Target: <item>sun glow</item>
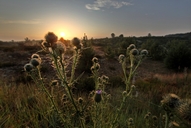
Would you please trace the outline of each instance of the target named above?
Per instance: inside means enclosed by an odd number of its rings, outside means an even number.
[[[64,37],[63,38],[67,35],[63,32],[60,32],[60,37]]]

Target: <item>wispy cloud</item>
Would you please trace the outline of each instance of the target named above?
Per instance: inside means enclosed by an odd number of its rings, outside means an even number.
[[[97,1],[93,1],[95,2],[91,4],[86,4],[86,8],[90,10],[102,10],[100,9],[106,7],[121,8],[122,6],[126,6],[133,5],[133,4],[128,2],[122,1],[119,2],[119,0],[95,0]]]
[[[3,20],[1,17],[0,19],[0,23],[7,24],[38,24],[41,22],[38,20]]]

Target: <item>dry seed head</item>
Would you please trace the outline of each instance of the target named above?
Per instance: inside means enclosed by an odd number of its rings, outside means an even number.
[[[179,106],[180,102],[180,99],[177,95],[173,94],[168,94],[164,96],[162,101],[161,102],[162,106],[166,108],[167,109],[173,109]]]
[[[47,42],[47,44],[48,42],[51,47],[54,46],[55,43],[57,42],[58,38],[53,32],[49,32],[45,35],[45,39]]]
[[[103,75],[102,74],[101,79],[103,83],[108,83],[109,79],[110,78],[105,75]]]
[[[130,44],[128,48],[126,49],[130,51],[131,50],[137,47],[133,44]]]
[[[152,118],[155,122],[157,120],[157,116],[152,116]]]
[[[93,63],[98,63],[98,58],[97,57],[93,57],[92,60]]]
[[[57,42],[56,45],[56,50],[58,53],[60,55],[64,53],[65,53],[66,49],[65,45],[61,42]]]
[[[30,72],[33,68],[33,65],[30,63],[28,63],[24,65],[24,69],[26,72]]]
[[[67,95],[65,94],[63,94],[61,100],[61,102],[66,102],[68,99]]]
[[[99,70],[100,68],[100,64],[99,63],[95,63],[91,68],[91,71],[94,72]]]
[[[133,118],[129,118],[128,121],[128,126],[133,126],[134,125],[134,121]]]
[[[48,48],[51,47],[51,43],[50,45],[47,41],[44,41],[43,40],[42,45],[44,48]]]
[[[176,110],[177,115],[179,115],[182,119],[186,121],[190,124],[191,124],[191,100],[189,99],[185,100],[184,99]]]
[[[51,82],[51,86],[57,86],[59,82],[57,81],[59,80],[54,80]]]
[[[143,56],[147,56],[148,55],[148,51],[146,49],[142,49],[144,50],[141,50],[140,54]]]
[[[146,113],[150,116],[151,116],[151,112]]]
[[[37,54],[32,54],[31,58],[34,58],[41,59],[39,55]]]
[[[120,54],[118,58],[119,62],[119,63],[123,63],[125,59],[125,56],[122,54]]]
[[[30,61],[31,64],[35,67],[39,66],[41,63],[41,59],[34,58],[33,57]]]
[[[139,51],[135,48],[131,50],[130,53],[135,56],[139,54]]]
[[[127,92],[125,91],[123,91],[122,94],[124,97],[127,96]]]
[[[83,98],[81,97],[78,98],[78,103],[82,104],[83,102]]]
[[[129,117],[128,122],[133,122],[133,120],[134,119],[130,118]]]
[[[144,117],[144,119],[149,119],[149,115],[147,113]]]
[[[79,38],[75,37],[72,39],[72,44],[77,47],[79,44],[80,46],[80,42]]]
[[[75,50],[81,49],[82,48],[82,44],[80,43],[79,45],[75,46]]]

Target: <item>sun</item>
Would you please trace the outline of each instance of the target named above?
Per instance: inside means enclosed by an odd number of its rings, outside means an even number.
[[[60,32],[60,37],[65,37],[66,36],[64,32]]]

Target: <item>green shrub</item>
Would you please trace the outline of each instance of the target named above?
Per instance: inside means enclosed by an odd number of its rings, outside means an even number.
[[[143,50],[144,49],[148,49],[149,53],[149,56],[154,60],[159,60],[159,61],[164,59],[166,57],[167,51],[164,45],[163,45],[159,42],[158,41],[158,40],[151,39],[153,40],[149,39],[142,45]]]
[[[172,69],[176,71],[183,71],[185,67],[190,67],[191,65],[191,53],[190,49],[185,42],[179,42],[172,44],[170,48],[166,58],[165,60],[165,64],[167,68]]]

